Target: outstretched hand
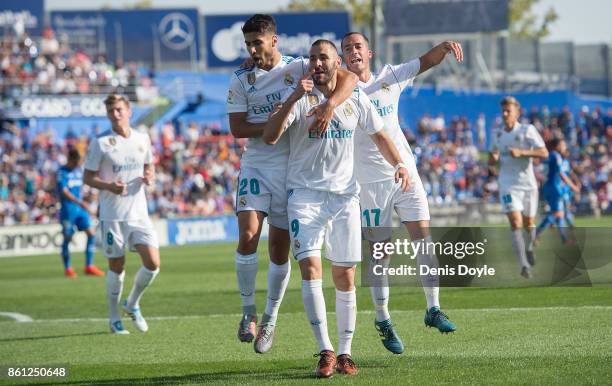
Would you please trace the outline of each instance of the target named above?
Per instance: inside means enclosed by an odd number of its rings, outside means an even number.
[[[462,47],[460,43],[453,41],[448,40],[442,43],[443,46],[446,52],[452,52],[455,58],[458,62],[462,62],[464,58]]]

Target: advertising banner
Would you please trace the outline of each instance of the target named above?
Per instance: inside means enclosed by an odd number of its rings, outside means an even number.
[[[306,13],[295,13],[273,14],[276,21],[279,40],[279,50],[283,55],[294,56],[303,56],[307,55],[311,45],[316,39],[325,39],[333,41],[339,48],[340,40],[345,33],[349,31],[349,17],[347,12],[310,12]],[[241,27],[252,14],[244,14],[240,15],[204,16],[206,36],[207,56],[207,67],[235,67],[241,64],[247,56]]]
[[[44,0],[0,0],[0,31],[8,28],[12,28],[17,32],[26,32],[31,36],[38,37],[42,35],[42,31],[44,20]]]
[[[199,57],[198,16],[198,9],[175,9],[121,10],[99,11],[60,11],[50,12],[51,25],[57,34],[67,34],[71,48],[84,50],[88,54],[105,54],[110,61],[121,59],[125,61],[144,62],[150,64],[168,62],[188,62],[197,61]]]

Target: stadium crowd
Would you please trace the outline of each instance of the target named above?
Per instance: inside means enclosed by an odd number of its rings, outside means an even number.
[[[57,37],[52,29],[46,27],[41,38],[31,38],[25,31],[17,31],[13,34],[5,34],[0,39],[0,94],[4,100],[35,94],[76,94],[105,93],[116,91],[130,95],[134,93],[136,84],[142,81],[135,64],[125,64],[119,60],[114,63],[109,63],[103,54],[91,59],[84,51],[71,49],[65,36]]]
[[[200,126],[194,123],[178,128],[167,122],[162,128],[140,127],[149,132],[154,148],[157,177],[156,184],[149,194],[149,210],[154,217],[206,216],[232,213],[240,156],[244,142],[222,133],[216,127]],[[453,117],[447,121],[444,116],[431,117],[426,115],[417,122],[414,129],[406,128],[405,133],[417,158],[418,168],[431,203],[435,206],[452,205],[468,200],[482,199],[492,202],[498,202],[498,187],[496,175],[487,165],[486,149],[491,139],[487,137],[485,128],[489,126],[494,132],[502,127],[500,118],[489,124],[481,117],[474,123],[463,117]],[[48,131],[31,136],[27,129],[18,129],[14,126],[0,134],[0,224],[47,223],[57,221],[59,206],[55,175],[59,166],[65,163],[67,148],[72,145],[85,154],[89,135],[56,138]],[[533,123],[546,141],[556,136],[562,136],[568,141],[573,169],[582,184],[581,194],[575,197],[577,208],[583,212],[602,213],[612,212],[612,109],[604,113],[599,109],[589,110],[584,108],[575,115],[567,109],[557,112],[543,107],[523,114],[523,118]],[[536,175],[541,185],[545,175],[545,164],[536,160]],[[96,202],[95,193],[86,187],[85,197],[92,205]]]

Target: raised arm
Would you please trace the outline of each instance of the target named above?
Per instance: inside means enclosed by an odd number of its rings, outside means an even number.
[[[448,53],[451,52],[454,54],[456,60],[459,62],[463,61],[463,53],[461,45],[458,43],[450,40],[442,43],[434,47],[426,53],[420,57],[420,68],[418,74],[420,74],[437,65],[440,64]]]

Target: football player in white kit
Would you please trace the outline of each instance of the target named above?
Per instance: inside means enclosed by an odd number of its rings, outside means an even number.
[[[108,260],[109,268],[106,285],[110,316],[109,323],[111,332],[117,334],[128,334],[122,323],[119,310],[120,300],[124,281],[125,247],[140,254],[142,266],[135,276],[134,285],[122,308],[133,321],[136,328],[142,332],[148,331],[148,326],[140,311],[139,303],[143,293],[159,273],[160,257],[157,237],[148,213],[144,185],[151,186],[154,181],[153,159],[150,139],[147,133],[139,132],[130,127],[131,110],[129,101],[125,96],[110,94],[105,101],[107,116],[111,123],[112,129],[99,134],[89,145],[85,164],[84,183],[100,190],[99,199],[99,216],[102,239],[102,249]]]
[[[241,342],[251,342],[255,337],[254,350],[259,354],[271,350],[278,311],[290,276],[290,265],[288,261],[289,243],[287,212],[286,172],[289,153],[288,137],[284,136],[274,145],[265,144],[261,138],[263,127],[272,111],[275,103],[279,103],[286,90],[292,91],[307,71],[308,61],[302,58],[296,59],[282,55],[278,50],[278,40],[275,21],[271,16],[256,14],[247,20],[242,28],[246,47],[252,61],[251,67],[239,69],[231,78],[227,101],[231,132],[237,138],[248,138],[248,143],[242,157],[237,192],[236,203],[239,231],[239,240],[236,253],[236,271],[242,302],[243,315],[239,324],[238,337]],[[263,220],[267,215],[269,227],[269,260],[267,301],[257,335],[255,331],[257,320],[254,295],[258,261],[257,251]],[[324,127],[331,118],[334,107],[350,96],[357,83],[357,76],[343,69],[337,90],[326,104],[318,109],[316,124],[322,123]]]
[[[349,32],[342,39],[343,60],[348,69],[360,77],[359,87],[366,93],[384,122],[385,130],[398,149],[410,173],[410,188],[408,192],[400,191],[394,181],[394,169],[390,167],[368,136],[360,133],[356,134],[355,145],[357,150],[356,165],[357,178],[361,187],[360,198],[362,217],[362,226],[369,229],[364,235],[366,239],[372,242],[386,241],[391,237],[392,217],[394,209],[408,230],[413,241],[430,241],[429,223],[430,217],[426,194],[417,171],[415,158],[400,127],[398,117],[398,104],[402,91],[413,82],[415,77],[441,62],[449,52],[453,53],[457,61],[463,61],[463,53],[460,44],[452,41],[447,41],[435,47],[419,58],[399,65],[385,65],[379,73],[371,73],[370,60],[373,55],[366,36],[357,32]],[[388,309],[389,289],[384,280],[381,286],[370,286],[373,301],[376,309],[375,326],[381,336],[383,345],[391,352],[399,354],[404,350],[403,344],[393,327]],[[454,332],[456,327],[440,309],[438,276],[428,275],[421,278],[427,302],[425,325],[432,327],[436,327],[442,332]],[[436,256],[422,253],[416,256],[419,265],[437,266]],[[378,264],[389,265],[389,257],[381,260]]]
[[[302,297],[306,313],[319,347],[320,359],[315,373],[317,377],[331,377],[334,371],[354,375],[359,372],[351,357],[351,345],[356,321],[356,298],[354,280],[355,266],[361,259],[359,189],[354,171],[354,139],[357,132],[362,131],[370,136],[394,170],[394,182],[404,190],[408,190],[408,171],[401,160],[401,156],[383,129],[383,122],[365,93],[357,88],[348,100],[336,108],[329,128],[323,133],[308,129],[313,119],[307,113],[314,107],[324,102],[336,88],[337,74],[341,61],[334,43],[327,40],[318,40],[311,46],[309,67],[312,79],[307,75],[300,81],[300,85],[283,103],[279,111],[271,117],[264,130],[263,139],[268,143],[274,143],[279,140],[285,130],[289,136],[290,150],[287,177],[287,188],[289,192],[288,208],[293,254],[300,267],[302,278]],[[339,336],[337,358],[328,336],[325,301],[323,296],[321,250],[325,244],[326,257],[332,262],[332,275],[336,289],[336,316]]]
[[[501,203],[510,223],[512,234],[512,243],[514,251],[521,268],[521,275],[526,278],[531,278],[530,266],[536,262],[533,253],[533,243],[536,239],[536,229],[535,218],[538,207],[538,187],[533,168],[532,158],[548,158],[548,153],[544,142],[534,125],[519,123],[520,109],[520,104],[513,96],[506,96],[500,102],[503,117],[504,127],[494,135],[493,148],[489,158],[489,164],[494,165],[498,160],[500,164],[499,176],[500,196]],[[523,226],[527,226],[527,244],[523,237]]]

